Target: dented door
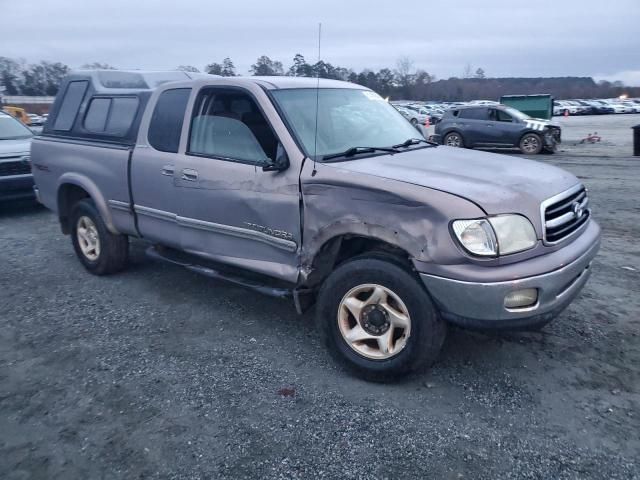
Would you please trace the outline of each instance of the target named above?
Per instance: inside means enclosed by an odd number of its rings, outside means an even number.
[[[185,152],[177,161],[176,182],[180,203],[177,221],[182,231],[182,247],[185,251],[295,283],[298,275],[298,251],[300,243],[299,167],[292,165],[284,171],[263,171],[260,151],[275,148],[264,129],[258,114],[267,115],[261,107],[254,111],[258,101],[254,95],[241,89],[207,86],[194,102]],[[256,104],[243,102],[248,98]]]

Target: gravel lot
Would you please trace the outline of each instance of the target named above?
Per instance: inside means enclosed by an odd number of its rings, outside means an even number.
[[[333,363],[316,337],[310,313],[300,318],[289,303],[265,297],[145,258],[143,243],[133,243],[131,267],[120,275],[98,278],[86,273],[74,256],[69,239],[61,234],[53,214],[33,204],[4,205],[0,212],[0,479],[142,478],[240,478],[629,479],[640,478],[640,239],[639,213],[640,159],[629,158],[631,134],[627,127],[640,121],[636,115],[561,119],[565,142],[559,155],[537,157],[572,171],[589,186],[594,214],[604,230],[603,245],[591,279],[580,298],[541,333],[482,334],[452,329],[439,362],[427,373],[390,385],[370,384],[351,377]],[[596,129],[604,141],[594,146],[572,145]]]

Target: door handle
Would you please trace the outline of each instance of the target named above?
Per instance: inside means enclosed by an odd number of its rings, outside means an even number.
[[[196,170],[187,168],[182,170],[182,179],[188,181],[197,181],[198,179],[198,173]]]
[[[171,176],[175,175],[174,174],[174,166],[172,165],[166,165],[164,166],[163,166],[161,171],[162,175]]]

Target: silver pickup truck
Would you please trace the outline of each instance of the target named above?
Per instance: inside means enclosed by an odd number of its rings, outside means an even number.
[[[38,199],[57,214],[64,234],[70,234],[76,254],[89,272],[99,275],[117,272],[126,266],[129,236],[147,241],[151,256],[273,296],[292,298],[299,313],[315,304],[319,332],[334,355],[365,378],[392,379],[433,362],[441,348],[448,323],[477,328],[541,328],[570,303],[585,284],[600,243],[600,230],[588,207],[587,189],[573,175],[555,167],[520,158],[464,150],[432,144],[383,98],[363,87],[339,81],[284,77],[227,78],[183,73],[95,71],[73,73],[64,80],[43,133],[33,140],[31,157]]]

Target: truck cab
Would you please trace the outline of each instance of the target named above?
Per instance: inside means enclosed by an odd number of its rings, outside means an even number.
[[[379,95],[364,87],[340,81],[284,77],[219,77],[186,73],[94,71],[73,73],[64,81],[42,134],[33,141],[32,159],[39,200],[58,215],[63,233],[69,234],[78,257],[89,272],[100,275],[114,273],[126,267],[129,237],[141,239],[149,244],[148,255],[217,279],[224,279],[264,294],[292,299],[299,313],[315,304],[319,333],[337,359],[366,378],[393,379],[433,362],[445,338],[447,323],[486,328],[538,328],[547,323],[574,299],[590,275],[589,266],[599,247],[600,229],[591,217],[586,189],[574,176],[553,166],[480,152],[470,152],[431,143]]]

